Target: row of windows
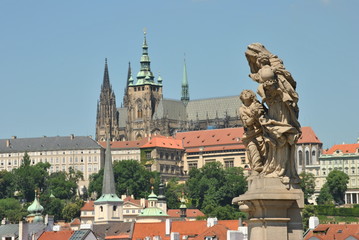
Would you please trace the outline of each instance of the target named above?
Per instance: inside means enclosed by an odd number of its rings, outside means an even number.
[[[326,165],[339,164],[350,164],[350,163],[352,164],[359,163],[359,159],[355,160],[356,159],[351,160],[345,159],[346,160],[341,159],[337,159],[335,160],[322,160],[320,161],[322,165]]]
[[[85,154],[100,153],[100,150],[79,150],[75,151],[54,151],[36,152],[28,152],[28,155],[31,156],[51,155],[55,155],[76,154]],[[24,153],[2,153],[4,154],[0,154],[0,157],[5,157],[18,156],[23,157],[24,155]]]
[[[224,167],[227,168],[234,167],[234,159],[230,159],[232,160],[224,160]],[[196,161],[190,161],[192,162],[188,162],[188,168],[189,170],[193,168],[198,168],[198,162]],[[215,162],[215,159],[209,159],[204,162],[206,163]]]
[[[34,164],[41,162],[48,162],[52,164],[58,164],[62,163],[64,164],[68,162],[71,163],[73,162],[73,158],[72,157],[68,157],[58,158],[59,157],[54,158],[50,157],[52,158],[47,158],[41,159],[43,158],[33,159],[32,158],[31,163]],[[74,160],[75,163],[81,162],[82,164],[87,158],[87,162],[89,163],[94,162],[96,163],[98,160],[97,156],[92,156],[94,157],[88,156],[90,157],[75,157]],[[12,165],[17,166],[17,165],[22,163],[22,160],[18,161],[17,159],[11,159],[7,160],[1,160],[0,163],[1,166],[5,165],[7,161],[7,165]]]
[[[200,152],[204,154],[215,153],[231,152],[245,152],[245,149],[230,149],[232,150],[228,150],[212,151],[206,151]],[[188,153],[188,155],[197,155],[200,153],[198,152],[191,152],[193,153]]]

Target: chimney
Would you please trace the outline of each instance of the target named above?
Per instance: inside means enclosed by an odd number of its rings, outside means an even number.
[[[53,230],[54,222],[54,216],[52,215],[48,215],[48,213],[45,217],[44,224],[45,222],[46,228],[48,231],[52,231]]]
[[[180,240],[180,236],[179,232],[171,232],[170,236],[170,240]]]
[[[231,230],[227,230],[227,240],[243,240],[245,239],[243,233],[239,232],[241,231]]]
[[[142,198],[141,197],[140,202],[141,207],[145,207],[145,198]]]
[[[70,134],[70,139],[73,140],[75,136],[73,135],[75,134]]]
[[[10,147],[10,140],[8,138],[6,141],[6,147]]]
[[[121,194],[121,200],[123,200],[127,197],[124,193],[122,196]]]
[[[319,225],[319,221],[318,217],[312,216],[309,218],[309,222],[308,226],[309,224],[309,229],[313,230],[314,229]]]
[[[12,136],[11,139],[17,139],[17,136]]]
[[[171,234],[171,221],[173,220],[169,219],[166,219],[165,226],[165,235],[168,236]]]
[[[207,227],[211,227],[217,224],[218,223],[218,219],[215,217],[213,218],[208,218],[207,221]]]
[[[19,235],[18,239],[21,240],[27,240],[28,238],[28,225],[21,220],[19,222]]]

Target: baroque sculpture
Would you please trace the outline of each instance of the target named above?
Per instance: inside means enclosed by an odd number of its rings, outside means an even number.
[[[296,83],[291,75],[285,68],[281,59],[267,50],[262,44],[256,43],[249,45],[245,54],[249,64],[251,73],[249,77],[258,83],[257,93],[261,99],[257,99],[256,94],[251,90],[244,90],[240,95],[240,99],[243,103],[239,110],[241,119],[245,130],[242,140],[246,147],[248,157],[252,171],[251,175],[247,178],[249,190],[232,200],[232,204],[238,204],[241,211],[248,213],[248,235],[250,240],[264,239],[271,240],[297,240],[303,238],[303,233],[301,212],[304,207],[304,196],[299,184],[300,180],[295,167],[295,145],[301,134],[300,125],[298,121],[298,95],[296,91]]]
[[[243,104],[239,111],[245,130],[243,141],[247,148],[248,156],[252,170],[252,175],[260,175],[268,177],[279,177],[284,184],[294,184],[299,182],[299,180],[294,161],[295,145],[301,134],[300,125],[298,121],[298,117],[299,109],[297,104],[298,100],[298,95],[296,91],[296,83],[290,73],[285,68],[281,59],[271,53],[260,43],[250,44],[245,54],[249,64],[251,72],[250,77],[259,84],[257,92],[263,101],[258,101],[254,92],[250,90],[245,90],[240,94],[240,98]]]

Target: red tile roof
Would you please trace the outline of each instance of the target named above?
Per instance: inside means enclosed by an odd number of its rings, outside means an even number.
[[[203,220],[204,221],[173,221],[171,224],[171,232],[179,232],[181,240],[185,236],[192,236],[192,238],[204,232],[208,229],[207,226],[207,221]],[[142,239],[147,236],[152,237],[157,236],[161,236],[162,239],[165,240],[169,239],[169,236],[165,236],[165,222],[153,223],[137,223],[136,221],[133,233],[132,239]],[[222,221],[218,221],[218,224],[223,226],[230,230],[238,230],[238,220],[224,220]]]
[[[329,149],[323,152],[323,154],[333,154],[338,150],[339,150],[344,154],[357,153],[359,148],[359,143],[354,143],[356,144],[343,144],[335,145]]]
[[[94,211],[94,201],[88,201],[86,202],[85,202],[84,206],[79,210],[83,211]]]
[[[316,135],[312,128],[310,127],[303,127],[301,128],[302,134],[300,138],[299,138],[297,143],[316,143],[320,144],[322,143]]]
[[[70,224],[72,226],[80,225],[81,223],[80,219],[79,218],[75,218],[75,220],[74,218]]]
[[[206,146],[214,146],[233,145],[237,145],[242,144],[241,139],[243,135],[244,129],[242,128],[224,128],[226,129],[204,130],[200,131],[180,132],[176,134],[175,138],[183,141],[184,148],[190,148]]]
[[[229,230],[228,228],[223,225],[219,224],[217,224],[209,228],[202,233],[195,237],[193,240],[202,240],[206,238],[204,237],[211,236],[216,236],[216,239],[226,239],[227,237],[227,230]]]
[[[186,214],[188,218],[193,218],[205,216],[204,214],[201,210],[197,209],[186,209]],[[180,209],[168,209],[167,213],[170,217],[171,218],[180,218]]]
[[[111,142],[111,149],[126,149],[133,148],[137,149],[141,147],[144,144],[148,142],[148,138],[143,138],[142,140],[136,141],[115,141]],[[99,143],[102,147],[106,148],[106,142],[99,142]]]
[[[171,137],[160,136],[156,136],[154,137],[141,147],[142,148],[149,148],[158,147],[175,149],[179,149],[184,150],[183,145],[181,140],[175,139]]]
[[[315,229],[310,231],[305,237],[304,240],[307,240],[311,238],[311,237],[315,237],[321,240],[334,240],[332,239],[340,240],[344,240],[351,236],[356,239],[359,239],[359,224],[319,224]]]
[[[129,202],[139,206],[141,206],[141,200],[137,200],[132,198],[131,196],[127,196],[124,200],[123,198],[124,204],[127,202]],[[145,206],[148,206],[148,200],[145,200]]]
[[[73,235],[74,231],[48,231],[50,232],[46,232],[42,233],[38,239],[39,240],[50,240],[48,239],[55,240],[67,240]]]

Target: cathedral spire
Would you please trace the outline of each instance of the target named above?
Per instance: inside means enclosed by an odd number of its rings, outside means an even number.
[[[183,79],[182,80],[182,91],[181,100],[185,105],[186,107],[189,101],[189,89],[187,75],[186,65],[186,61],[184,59]]]
[[[137,75],[137,84],[143,84],[145,80],[145,79],[148,75],[150,83],[151,82],[154,82],[154,76],[152,72],[151,73],[150,62],[151,62],[148,53],[148,48],[146,36],[147,34],[145,30],[144,33],[144,39],[142,47],[142,55],[140,60],[141,68],[138,74]]]
[[[110,83],[108,69],[107,58],[105,58],[105,67],[104,71],[103,84],[103,88],[108,89],[110,88]]]
[[[127,80],[125,90],[125,95],[127,93],[127,89],[129,85],[131,76],[132,76],[131,64],[129,61],[128,65],[128,69]]]

